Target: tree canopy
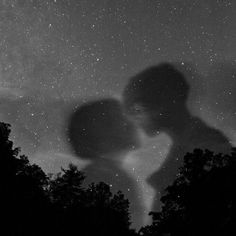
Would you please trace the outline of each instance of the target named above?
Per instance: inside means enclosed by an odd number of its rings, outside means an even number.
[[[235,221],[236,223],[236,149],[232,149],[231,154],[214,153],[213,151],[196,149],[191,153],[187,153],[184,158],[184,164],[179,170],[175,180],[166,190],[161,199],[163,205],[160,212],[151,212],[153,220],[152,224],[144,227],[137,233],[130,228],[131,223],[129,209],[129,202],[121,191],[113,194],[109,185],[103,182],[91,183],[86,189],[83,184],[86,177],[76,166],[71,164],[60,172],[56,174],[47,174],[38,166],[31,163],[25,155],[20,155],[20,148],[15,148],[9,138],[11,130],[10,125],[0,122],[0,177],[1,199],[0,203],[2,230],[7,235],[27,236],[52,235],[79,235],[88,236],[92,235],[107,236],[133,236],[137,235],[152,236],[158,236],[169,235],[173,236],[222,235],[227,236],[236,234]]]
[[[153,222],[151,226],[144,227],[140,232],[141,235],[189,235],[236,235],[236,230],[234,224],[236,217],[236,150],[233,148],[231,155],[223,154],[216,154],[208,150],[195,149],[192,153],[187,153],[184,158],[184,164],[180,169],[175,181],[167,188],[165,193],[161,199],[163,206],[161,212],[152,212]]]
[[[41,168],[35,164],[31,164],[26,156],[20,154],[20,148],[13,148],[13,142],[8,139],[11,131],[10,124],[0,123],[0,167],[1,206],[1,210],[5,235],[69,235],[75,234],[80,235],[99,235],[104,236],[109,235],[137,235],[134,230],[130,229],[130,223],[129,202],[120,191],[115,194],[112,193],[109,185],[103,182],[97,183],[91,183],[88,188],[81,187],[86,176],[74,165],[70,164],[66,170],[62,168],[60,173],[50,175],[45,174]]]

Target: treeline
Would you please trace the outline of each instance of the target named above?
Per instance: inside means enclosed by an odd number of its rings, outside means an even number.
[[[40,167],[34,164],[31,164],[26,156],[20,154],[20,148],[13,148],[13,143],[9,139],[10,131],[10,125],[4,123],[0,123],[0,182],[1,204],[0,208],[1,220],[1,235],[33,236],[44,235],[80,235],[84,236],[97,235],[102,236],[111,235],[118,236],[125,235],[132,236],[137,235],[134,230],[130,229],[130,223],[129,202],[120,191],[115,194],[111,193],[109,185],[102,182],[96,184],[92,183],[86,188],[82,187],[85,176],[76,166],[72,165],[55,175],[46,175]]]
[[[208,150],[195,149],[192,153],[186,153],[184,163],[180,169],[175,181],[166,190],[163,194],[161,200],[163,204],[160,212],[151,212],[153,220],[151,225],[143,227],[140,231],[136,232],[130,228],[131,223],[129,209],[129,202],[121,192],[111,193],[109,185],[102,182],[96,184],[92,182],[87,188],[83,188],[83,182],[86,178],[82,172],[78,170],[76,166],[72,165],[55,175],[46,175],[39,166],[30,163],[27,157],[20,154],[20,148],[13,148],[13,143],[9,139],[10,131],[10,125],[0,122],[0,193],[1,235],[20,235],[29,236],[48,235],[119,236],[133,236],[137,235],[152,236],[181,236],[218,235],[229,236],[236,234],[236,150],[232,149],[231,154],[216,154]]]
[[[160,201],[163,203],[161,212],[154,212],[150,213],[153,219],[152,225],[144,227],[140,231],[140,235],[151,236],[210,236],[231,236],[236,235],[236,149],[232,149],[231,154],[216,154],[208,150],[195,149],[192,153],[187,153],[184,158],[184,164],[180,169],[173,184],[167,188]]]

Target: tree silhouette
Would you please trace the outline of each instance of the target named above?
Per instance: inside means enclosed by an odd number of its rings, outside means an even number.
[[[87,236],[93,235],[110,236],[126,235],[131,236],[138,235],[135,231],[130,229],[130,223],[129,202],[119,190],[115,195],[111,193],[110,186],[104,182],[92,183],[86,188],[82,186],[86,177],[76,166],[72,165],[55,175],[46,175],[40,167],[30,163],[27,157],[20,154],[20,148],[13,148],[13,142],[9,140],[10,128],[8,124],[0,123],[0,177],[1,199],[0,203],[2,231],[8,232],[4,235],[68,235],[77,234]],[[236,209],[236,149],[232,150],[231,154],[216,154],[208,150],[195,149],[192,153],[187,153],[184,158],[184,164],[177,175],[176,179],[171,186],[167,187],[165,194],[160,198],[163,204],[161,212],[151,212],[153,219],[152,225],[140,229],[139,235],[151,236],[158,235],[180,235],[184,236],[207,235],[235,235]]]
[[[48,206],[48,198],[45,190],[46,190],[48,182],[48,178],[41,168],[36,165],[30,164],[27,157],[23,155],[19,155],[21,149],[13,147],[13,142],[9,140],[10,131],[10,124],[0,123],[0,159],[1,165],[0,175],[1,197],[1,213],[4,219],[2,224],[6,229],[7,235],[39,235],[43,233],[40,226],[42,218],[46,219],[45,210]]]
[[[151,213],[153,220],[153,224],[144,228],[140,231],[141,235],[223,235],[235,235],[236,231],[234,224],[236,217],[236,149],[232,150],[231,155],[215,154],[211,151],[207,150],[194,149],[193,153],[187,153],[184,158],[184,164],[173,184],[166,189],[166,194],[161,199],[163,206],[161,212]]]
[[[0,123],[0,177],[1,199],[0,205],[2,220],[1,219],[2,230],[8,235],[20,235],[24,236],[33,235],[37,236],[42,235],[69,235],[76,234],[85,236],[96,235],[106,236],[127,235],[132,236],[137,235],[135,231],[129,228],[130,224],[129,202],[120,191],[115,194],[111,193],[110,186],[103,182],[97,183],[91,183],[87,189],[82,186],[85,176],[75,165],[70,164],[67,169],[62,169],[60,173],[53,175],[46,175],[39,166],[30,163],[27,157],[23,155],[19,155],[21,149],[13,147],[13,142],[9,140],[10,131],[10,124]]]
[[[87,189],[83,188],[82,184],[85,178],[82,172],[79,171],[77,167],[70,164],[68,169],[62,169],[62,172],[51,178],[49,189],[51,200],[54,205],[55,217],[56,221],[60,222],[59,231],[61,235],[73,233],[75,224],[79,226],[79,232],[85,235],[127,235],[131,232],[129,229],[130,224],[129,217],[129,202],[120,191],[119,193],[113,195],[108,184],[101,182],[96,184],[92,182]]]
[[[112,231],[114,235],[126,235],[128,231],[130,225],[129,202],[120,191],[113,195],[110,190],[110,186],[102,182],[96,184],[92,183],[86,191],[87,207],[92,213],[88,214],[93,217],[89,219],[98,231],[101,231],[101,234],[110,231],[110,234]]]
[[[83,189],[82,186],[81,186],[85,177],[82,172],[80,172],[76,166],[72,164],[70,164],[68,169],[63,169],[62,167],[62,174],[61,172],[57,174],[55,178],[51,178],[49,190],[51,199],[52,202],[60,207],[65,208],[74,207],[79,204],[80,204],[81,197],[83,193]]]

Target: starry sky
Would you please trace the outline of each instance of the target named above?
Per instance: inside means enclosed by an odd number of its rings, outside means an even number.
[[[188,104],[190,112],[201,119],[207,124],[223,132],[233,145],[236,144],[236,16],[236,2],[232,0],[138,0],[50,0],[0,0],[0,120],[12,124],[12,139],[31,160],[39,165],[47,172],[55,172],[60,170],[60,166],[65,166],[70,162],[77,164],[82,170],[90,161],[79,159],[71,150],[66,133],[68,121],[71,113],[83,104],[89,101],[109,97],[122,100],[122,93],[130,78],[148,67],[164,61],[177,62],[181,65],[191,89]],[[147,184],[145,179],[151,171],[158,169],[163,161],[171,143],[171,139],[164,133],[150,140],[140,131],[139,135],[143,143],[142,147],[128,154],[122,163],[124,171],[137,183],[137,188],[146,213],[150,208],[150,202],[153,196],[153,190]],[[130,191],[132,186],[123,191]],[[147,158],[143,163],[143,155]]]

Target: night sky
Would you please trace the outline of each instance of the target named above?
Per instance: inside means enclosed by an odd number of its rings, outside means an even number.
[[[236,1],[228,0],[105,0],[0,0],[0,120],[12,124],[12,139],[31,160],[39,165],[47,172],[59,171],[60,167],[72,162],[78,165],[80,169],[88,169],[91,176],[94,170],[94,181],[105,176],[114,191],[119,188],[128,196],[133,196],[132,191],[137,193],[140,205],[136,208],[144,213],[138,217],[133,206],[132,210],[134,226],[139,227],[143,222],[148,223],[147,211],[150,212],[155,191],[145,180],[161,166],[170,150],[173,140],[164,132],[154,136],[148,136],[141,129],[137,129],[131,137],[139,138],[140,142],[124,152],[113,153],[105,151],[101,154],[112,154],[108,165],[99,163],[101,170],[97,171],[93,166],[93,159],[79,157],[70,142],[68,134],[68,124],[71,120],[71,116],[92,101],[112,101],[117,105],[105,106],[105,114],[114,109],[120,112],[113,117],[124,119],[122,109],[115,101],[123,102],[123,92],[132,77],[149,67],[164,62],[177,63],[179,69],[185,76],[190,88],[187,104],[190,113],[209,126],[222,132],[232,144],[236,145]],[[113,122],[112,135],[115,149],[123,145],[119,140],[125,138],[127,134],[123,136],[117,130],[117,138],[114,132],[120,123]],[[137,125],[137,120],[129,118],[123,124]],[[109,167],[114,171],[108,174],[104,174]],[[114,164],[118,159],[120,164]],[[118,181],[115,185],[114,178]]]

